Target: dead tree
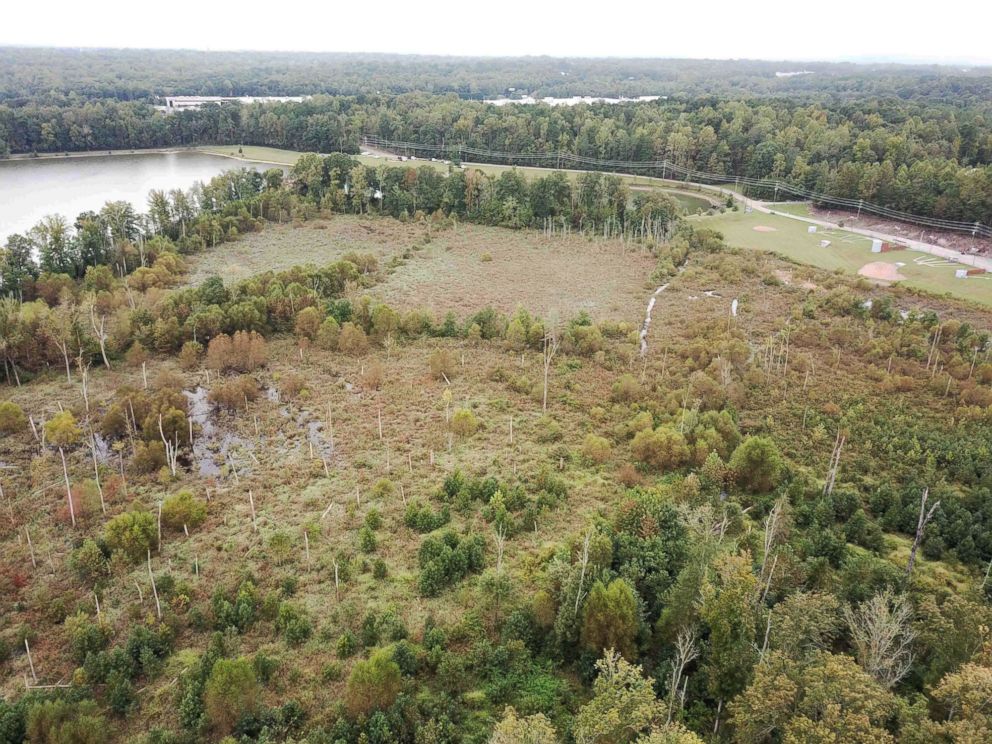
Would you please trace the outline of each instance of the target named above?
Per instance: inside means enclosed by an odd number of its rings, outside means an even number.
[[[548,390],[550,370],[560,345],[560,339],[554,325],[551,325],[543,340],[543,387],[542,412],[546,413],[547,409]]]
[[[675,644],[675,655],[673,660],[671,680],[669,694],[669,702],[667,719],[670,724],[674,715],[676,700],[679,696],[679,688],[686,666],[698,656],[699,652],[696,643],[695,628],[685,628],[680,631]],[[684,692],[680,702],[680,708],[684,703]]]
[[[927,525],[933,516],[940,504],[939,500],[932,504],[929,510],[927,510],[928,493],[929,487],[923,489],[917,527],[906,570],[907,579],[911,576],[919,546],[922,541],[925,529]]]
[[[106,368],[110,370],[110,366],[106,350],[106,344],[108,337],[106,330],[106,316],[102,314],[99,318],[99,323],[97,320],[95,304],[90,304],[90,310],[91,322],[94,333],[99,343],[100,348],[103,361]]]
[[[64,479],[66,488],[68,504],[72,527],[76,527],[76,523],[73,500],[71,490],[71,486],[67,470],[67,466],[63,448],[59,446],[59,451],[63,467]]]
[[[830,460],[823,493],[828,496],[832,493],[839,467],[842,450],[846,440],[846,436],[842,434],[840,430],[838,430]]]
[[[158,619],[162,618],[161,608],[151,564],[150,555],[150,547],[147,551],[147,565],[156,606],[156,610]]]
[[[100,479],[98,459],[96,452],[96,446],[95,433],[91,432],[91,450],[94,468],[95,480],[100,499],[102,513],[106,515],[106,507],[104,495]]]
[[[911,646],[917,635],[912,626],[912,609],[905,596],[893,594],[887,590],[862,603],[857,609],[847,606],[844,613],[857,654],[859,664],[880,683],[890,688],[900,681],[910,670],[913,658]]]
[[[583,543],[583,548],[580,563],[581,567],[574,608],[574,615],[577,616],[581,601],[584,596],[583,587],[586,572],[589,561],[589,549],[592,532],[590,528],[586,534]]]

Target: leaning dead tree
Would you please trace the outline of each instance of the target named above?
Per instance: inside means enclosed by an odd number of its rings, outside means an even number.
[[[931,520],[940,504],[939,500],[933,503],[931,507],[927,510],[928,495],[929,487],[923,489],[917,527],[906,570],[906,574],[907,578],[911,576],[919,546],[921,544],[926,526]]]
[[[101,353],[103,362],[106,368],[110,369],[110,364],[107,356],[106,345],[109,336],[106,331],[106,315],[101,314],[98,321],[95,304],[90,304],[90,312],[91,324],[95,335],[99,343]]]
[[[827,497],[832,493],[839,467],[842,450],[846,441],[846,437],[839,429],[835,442],[832,453],[823,492]]]

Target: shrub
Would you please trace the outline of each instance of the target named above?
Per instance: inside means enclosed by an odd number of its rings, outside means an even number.
[[[77,663],[82,663],[90,653],[97,653],[104,649],[109,641],[111,635],[110,628],[98,622],[93,622],[84,612],[80,612],[67,618],[64,622],[73,656]]]
[[[484,563],[484,540],[480,534],[462,538],[453,532],[448,531],[439,536],[429,536],[422,542],[418,555],[418,560],[421,571],[418,583],[420,593],[425,596],[436,596],[443,589],[468,575],[482,570]]]
[[[231,410],[237,410],[248,402],[253,401],[258,398],[259,392],[258,385],[254,378],[248,375],[243,375],[216,383],[211,389],[208,396],[210,402]]]
[[[279,606],[275,624],[276,628],[290,645],[298,645],[311,636],[312,629],[310,621],[302,609],[287,602],[281,602]]]
[[[341,328],[339,333],[337,346],[342,353],[354,355],[364,354],[368,350],[369,344],[368,339],[363,329],[351,322],[345,322]]]
[[[608,440],[594,434],[588,434],[583,441],[582,450],[582,456],[590,462],[596,464],[602,464],[609,460],[612,454],[612,449]]]
[[[372,574],[375,579],[380,580],[385,579],[387,575],[387,564],[380,558],[378,558],[374,561]]]
[[[637,460],[655,469],[664,470],[675,468],[683,464],[689,458],[689,450],[684,437],[680,433],[669,427],[660,427],[656,429],[646,429],[637,433],[632,442],[632,450]]]
[[[207,364],[210,368],[222,371],[250,372],[265,364],[267,360],[267,345],[264,337],[254,331],[237,331],[232,338],[223,333],[210,340],[207,350]]]
[[[26,429],[28,424],[27,419],[21,407],[10,401],[0,402],[0,433],[9,434],[13,434],[18,433]]]
[[[364,524],[359,531],[359,547],[362,552],[369,553],[375,552],[377,545],[375,534],[368,524]]]
[[[392,655],[387,649],[378,649],[366,660],[357,662],[348,679],[345,696],[345,704],[349,713],[355,717],[368,714],[376,710],[386,710],[394,703],[401,689],[401,671],[399,665],[393,660]]]
[[[259,687],[251,660],[245,658],[236,659],[219,659],[215,662],[204,687],[204,708],[208,720],[215,730],[221,733],[229,733],[243,715],[254,712],[258,708]]]
[[[592,587],[583,609],[583,622],[581,630],[581,640],[583,645],[597,656],[601,655],[604,650],[613,648],[630,661],[636,657],[636,637],[639,623],[637,602],[634,591],[630,584],[622,579],[616,579],[607,586],[598,580]]]
[[[57,699],[34,703],[27,711],[24,740],[41,744],[101,744],[111,738],[106,721],[94,701],[86,699],[76,702],[69,702]]]
[[[157,530],[156,519],[151,513],[142,511],[128,511],[113,518],[105,525],[104,538],[111,551],[122,553],[134,563],[146,557],[147,552],[157,539]]]
[[[455,360],[452,354],[449,350],[439,348],[432,351],[428,360],[428,365],[431,376],[437,379],[452,379],[456,367]]]
[[[358,649],[358,641],[354,634],[350,631],[346,631],[339,638],[336,644],[336,653],[338,657],[343,659],[351,657]]]
[[[186,341],[183,345],[178,356],[178,363],[181,368],[188,371],[196,368],[204,351],[203,345],[195,341]]]
[[[132,459],[132,466],[140,473],[151,473],[157,471],[166,465],[166,456],[164,444],[160,441],[152,441],[148,442],[137,440],[134,446],[134,455]]]
[[[784,466],[782,458],[775,443],[769,438],[765,437],[750,436],[745,438],[732,454],[729,465],[735,474],[738,483],[746,490],[753,493],[765,493],[772,490],[780,481]]]
[[[385,368],[379,361],[373,361],[366,365],[360,376],[360,383],[363,389],[368,390],[378,390],[381,388],[385,378]]]
[[[79,443],[82,437],[82,430],[78,425],[71,411],[63,411],[55,415],[44,424],[44,429],[47,442],[56,447],[72,447]]]
[[[322,322],[322,318],[320,312],[317,308],[310,306],[299,311],[296,316],[294,329],[296,337],[314,340],[319,332]]]
[[[174,529],[195,528],[202,524],[206,517],[206,503],[194,497],[191,491],[184,489],[175,494],[168,496],[163,502],[161,515],[163,524]]]
[[[404,516],[404,524],[411,529],[421,533],[429,533],[439,528],[450,521],[450,510],[446,505],[438,512],[431,510],[429,506],[424,505],[416,501],[408,503]]]
[[[73,551],[69,560],[70,567],[85,584],[92,586],[107,576],[107,564],[106,557],[100,547],[94,540],[87,538],[80,547]]]
[[[479,420],[471,410],[466,408],[460,408],[455,410],[452,416],[450,424],[452,432],[460,437],[470,437],[476,432],[479,426]]]
[[[319,348],[327,350],[334,350],[338,348],[339,337],[341,329],[339,323],[333,317],[329,317],[322,322],[317,332],[316,339],[316,343]]]

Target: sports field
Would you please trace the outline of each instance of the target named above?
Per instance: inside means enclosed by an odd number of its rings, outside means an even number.
[[[730,245],[744,248],[772,251],[796,261],[826,269],[858,274],[870,263],[875,274],[888,274],[904,285],[938,293],[949,293],[954,296],[992,306],[992,274],[959,280],[954,271],[963,265],[924,253],[909,250],[878,254],[871,253],[871,239],[843,230],[829,230],[818,227],[815,233],[808,233],[809,224],[792,218],[764,213],[739,211],[704,217],[694,217],[700,224],[720,231]],[[820,247],[823,240],[831,241],[827,247]]]

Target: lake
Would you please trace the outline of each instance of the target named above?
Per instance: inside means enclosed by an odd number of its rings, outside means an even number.
[[[188,189],[197,181],[205,181],[225,171],[245,167],[256,167],[261,170],[279,166],[232,159],[200,152],[180,151],[179,152],[101,155],[0,161],[0,246],[11,233],[27,231],[47,214],[60,213],[71,223],[79,213],[89,210],[97,211],[108,201],[124,200],[132,203],[139,212],[147,212],[147,193],[154,189]]]

